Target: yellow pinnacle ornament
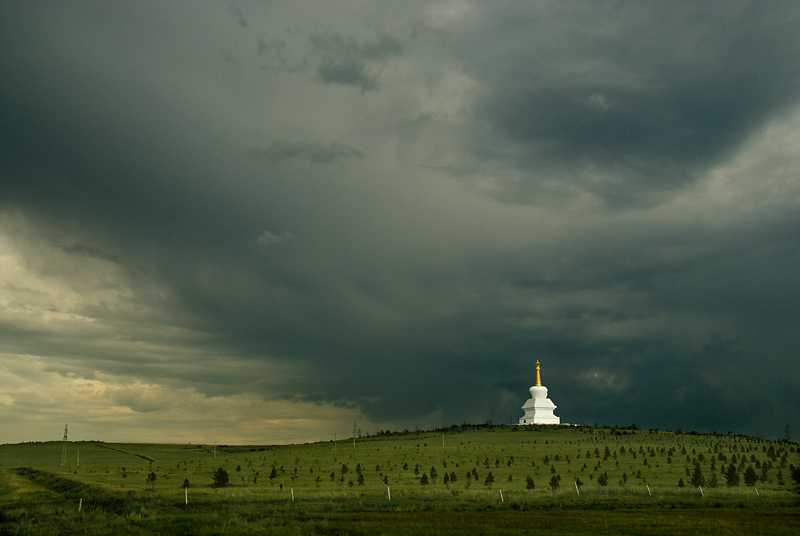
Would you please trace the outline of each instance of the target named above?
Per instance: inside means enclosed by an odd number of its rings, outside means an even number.
[[[537,359],[536,366],[536,379],[535,386],[540,386],[542,385],[541,381],[540,372],[540,364],[538,360]]]

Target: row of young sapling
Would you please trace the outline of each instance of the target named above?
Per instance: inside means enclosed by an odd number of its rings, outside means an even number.
[[[619,487],[621,491],[632,484],[648,495],[672,488],[696,488],[702,495],[707,488],[751,486],[756,495],[759,488],[788,489],[787,485],[800,484],[800,467],[795,467],[800,451],[795,444],[770,442],[754,438],[702,435],[666,436],[662,433],[639,432],[635,434],[591,432],[592,436],[568,440],[526,440],[493,444],[484,440],[440,447],[434,442],[429,446],[421,436],[419,443],[400,441],[364,443],[349,451],[323,444],[299,446],[300,457],[291,454],[298,446],[243,449],[220,450],[225,460],[212,459],[202,452],[179,461],[163,471],[155,459],[145,472],[148,489],[172,487],[182,481],[184,500],[189,501],[189,488],[247,488],[252,492],[279,491],[294,499],[296,490],[306,497],[314,497],[313,489],[331,490],[353,488],[365,497],[382,487],[384,498],[399,489],[401,495],[415,489],[446,491],[456,496],[463,490],[490,490],[503,501],[503,493],[565,492],[581,493]],[[123,478],[136,471],[121,470]]]
[[[577,494],[585,485],[584,478],[604,489],[615,478],[619,487],[625,487],[631,479],[640,480],[640,486],[651,492],[648,476],[663,480],[664,470],[659,468],[663,462],[669,466],[666,473],[673,473],[673,466],[686,473],[671,484],[678,487],[712,488],[723,484],[734,488],[742,482],[748,486],[770,482],[785,487],[788,477],[797,482],[800,469],[786,463],[790,453],[795,453],[794,447],[777,447],[773,444],[755,445],[735,441],[720,445],[720,441],[710,442],[707,436],[692,440],[691,452],[682,444],[666,446],[640,444],[638,450],[628,442],[628,449],[617,437],[614,451],[607,443],[601,453],[600,448],[573,451],[572,457],[564,452],[573,448],[571,444],[546,444],[540,450],[551,451],[541,459],[542,465],[530,459],[532,473],[521,478],[518,464],[524,456],[495,457],[494,463],[486,456],[476,459],[473,466],[465,472],[453,469],[472,463],[465,455],[470,446],[456,446],[457,459],[451,459],[452,452],[441,459],[441,452],[432,452],[426,445],[407,448],[400,461],[385,460],[375,465],[375,474],[370,475],[360,461],[356,463],[354,470],[334,457],[334,466],[329,473],[323,470],[318,458],[314,460],[317,470],[307,466],[309,477],[302,478],[300,459],[296,459],[287,481],[285,467],[278,462],[269,463],[264,456],[255,461],[244,458],[250,475],[243,476],[241,464],[237,465],[238,485],[259,485],[260,471],[254,468],[259,460],[262,467],[270,467],[264,474],[269,484],[283,490],[285,485],[294,493],[294,487],[313,485],[318,488],[331,483],[351,487],[377,484],[376,480],[385,486],[417,484],[423,487],[443,485],[447,490],[469,489],[476,483],[490,489],[500,477],[507,487],[528,490],[547,489],[557,492],[561,487],[561,471],[571,475]],[[233,484],[224,466],[214,471],[211,485],[218,488]],[[438,456],[442,472],[433,464],[426,470],[417,461],[411,469],[408,451],[413,463],[417,456],[429,462]],[[534,478],[549,467],[550,478],[546,485],[537,488]],[[369,457],[377,452],[370,451],[349,455],[349,459]],[[503,462],[509,469],[501,476],[495,474]],[[528,457],[538,449],[528,443]],[[604,464],[613,463],[612,476]],[[477,446],[471,450],[482,450],[487,447]],[[184,482],[184,487],[190,486],[188,478]]]

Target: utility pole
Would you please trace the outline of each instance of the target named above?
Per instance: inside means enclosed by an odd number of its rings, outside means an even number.
[[[68,432],[67,425],[65,425],[64,435],[63,437],[62,446],[61,463],[61,467],[64,467],[66,464],[67,446],[68,436]]]

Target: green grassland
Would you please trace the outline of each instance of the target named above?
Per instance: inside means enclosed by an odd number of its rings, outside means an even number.
[[[61,442],[0,445],[0,534],[362,534],[476,533],[526,534],[541,528],[553,534],[693,534],[703,531],[719,534],[800,534],[800,501],[789,467],[800,466],[800,449],[796,443],[776,442],[751,437],[608,428],[468,425],[427,432],[382,433],[372,437],[301,445],[263,446],[121,444],[94,442],[68,443],[67,465],[61,467]],[[221,468],[228,474],[228,486],[214,486],[214,474]],[[725,473],[732,469],[739,478],[739,485],[728,486]],[[700,488],[691,484],[700,475],[705,482]],[[745,484],[747,471],[756,481]]]

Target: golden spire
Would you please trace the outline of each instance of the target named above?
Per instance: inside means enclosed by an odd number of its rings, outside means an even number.
[[[537,359],[536,366],[536,379],[535,386],[540,386],[542,385],[541,381],[540,372],[540,364],[538,360]]]

